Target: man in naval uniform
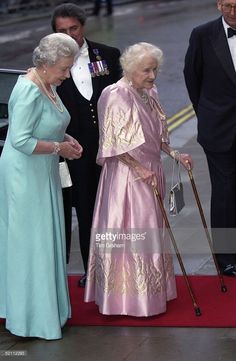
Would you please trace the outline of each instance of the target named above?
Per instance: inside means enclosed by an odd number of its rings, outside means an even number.
[[[71,175],[73,185],[71,190],[70,188],[64,189],[63,194],[65,214],[67,249],[67,262],[69,262],[70,247],[71,239],[71,219],[72,207],[75,207],[79,225],[79,232],[80,246],[85,273],[79,282],[79,286],[85,287],[87,266],[89,251],[90,234],[94,205],[100,172],[100,168],[96,163],[99,136],[97,112],[97,101],[103,89],[109,85],[118,81],[121,76],[121,69],[119,63],[120,51],[116,48],[108,46],[103,44],[92,42],[84,38],[84,27],[86,20],[86,15],[83,9],[76,5],[71,3],[65,3],[56,7],[52,16],[51,24],[54,32],[58,32],[65,33],[72,37],[78,44],[80,48],[80,52],[71,70],[71,77],[65,80],[61,86],[57,89],[58,93],[71,116],[71,121],[67,129],[67,133],[73,136],[79,141],[83,148],[83,157],[77,160],[67,161]]]

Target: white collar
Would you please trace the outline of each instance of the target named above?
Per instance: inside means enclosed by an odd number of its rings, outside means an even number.
[[[76,56],[75,61],[76,62],[78,58],[82,55],[83,56],[88,56],[88,45],[86,39],[85,41],[85,37],[83,40],[84,40],[83,44],[80,48],[79,46],[79,50]]]
[[[229,28],[233,28],[228,24],[226,22],[226,20],[225,22],[223,15],[222,17],[222,21],[226,36],[228,39],[228,33],[227,29]]]

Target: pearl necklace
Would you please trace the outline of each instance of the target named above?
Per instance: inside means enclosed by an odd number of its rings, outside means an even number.
[[[34,67],[33,72],[36,78],[40,84],[44,92],[48,97],[50,100],[58,110],[62,113],[64,110],[62,104],[57,95],[57,94],[51,86],[50,84],[50,86],[52,93],[49,92],[46,87],[44,82],[35,68]]]

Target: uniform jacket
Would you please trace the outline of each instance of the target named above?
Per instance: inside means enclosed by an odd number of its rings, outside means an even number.
[[[88,182],[88,177],[87,173],[90,172],[90,178],[93,177],[93,170],[96,165],[96,157],[98,149],[99,130],[98,126],[97,107],[97,102],[103,89],[109,85],[119,80],[121,76],[121,68],[119,63],[120,51],[116,48],[104,45],[99,43],[91,42],[87,40],[90,62],[96,62],[96,55],[92,49],[96,49],[96,53],[98,53],[102,60],[106,60],[108,66],[109,74],[92,78],[93,95],[90,101],[89,101],[82,96],[77,89],[72,77],[64,81],[61,86],[57,88],[58,93],[64,104],[71,116],[71,120],[67,129],[67,133],[71,135],[77,139],[83,147],[83,155],[81,159],[68,162],[73,184],[73,199],[77,200],[77,188],[81,182],[81,173],[84,173],[84,182]]]
[[[109,75],[99,76],[92,78],[93,94],[91,101],[88,101],[81,96],[77,89],[72,77],[64,81],[61,86],[57,90],[59,95],[71,116],[71,120],[67,130],[68,133],[77,138],[80,142],[88,141],[92,135],[98,134],[97,103],[99,97],[103,89],[107,86],[119,80],[121,76],[121,69],[119,63],[119,59],[120,53],[118,49],[86,40],[88,44],[88,47],[90,62],[96,62],[96,55],[93,51],[93,49],[97,49],[101,58],[106,60],[109,71]]]

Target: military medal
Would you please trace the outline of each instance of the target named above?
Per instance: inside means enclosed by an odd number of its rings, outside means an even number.
[[[97,62],[94,62],[92,63],[95,71],[96,76],[100,76],[99,69]]]
[[[97,49],[92,49],[96,57],[96,61],[94,62],[89,63],[88,65],[91,76],[91,77],[108,75],[109,73],[108,67],[106,61],[107,60],[102,60],[101,56],[99,54],[99,50]]]
[[[109,75],[109,72],[108,67],[106,61],[107,60],[102,60],[104,71],[106,75]]]
[[[96,75],[94,70],[93,63],[88,63],[89,71],[90,71],[91,77],[95,77]]]
[[[93,52],[96,56],[96,60],[100,61],[102,59],[100,55],[99,54],[99,50],[97,49],[93,49]]]

